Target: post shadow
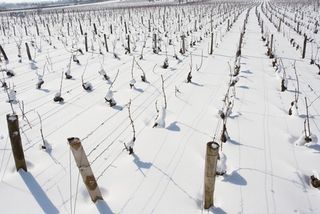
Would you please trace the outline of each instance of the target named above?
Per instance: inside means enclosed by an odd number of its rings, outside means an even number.
[[[48,197],[39,184],[35,179],[32,174],[23,170],[19,170],[19,173],[27,187],[39,205],[45,214],[56,214],[60,212],[58,210]]]
[[[98,200],[95,204],[100,214],[111,214],[113,213],[111,209],[108,205],[104,200]]]

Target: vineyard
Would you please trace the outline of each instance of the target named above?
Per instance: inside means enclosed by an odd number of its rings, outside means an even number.
[[[207,1],[183,3],[173,2],[112,2],[35,10],[0,12],[0,189],[1,213],[128,213],[320,213],[320,145],[318,141],[320,134],[320,1]],[[208,148],[217,151],[214,161],[209,157]],[[208,191],[213,203],[206,206]],[[208,165],[211,160],[214,166]]]

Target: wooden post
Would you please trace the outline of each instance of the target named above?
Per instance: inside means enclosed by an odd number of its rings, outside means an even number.
[[[49,27],[47,23],[46,27],[47,26],[48,35],[51,36],[50,28]]]
[[[229,31],[230,25],[230,20],[228,18],[227,27],[227,31]]]
[[[308,35],[304,34],[303,50],[302,55],[302,59],[306,58],[305,57],[306,50],[307,40],[307,36]]]
[[[88,52],[88,48],[87,37],[87,33],[85,33],[85,51]]]
[[[83,180],[83,181],[86,186],[87,190],[90,195],[91,199],[94,203],[98,200],[103,200],[103,198],[93,173],[91,167],[81,143],[80,139],[78,138],[70,137],[72,138],[68,138],[68,141],[76,163]]]
[[[185,45],[185,37],[187,36],[183,35],[181,36],[182,42],[182,50],[181,54],[185,54],[186,50]]]
[[[215,180],[217,163],[219,146],[220,145],[215,142],[208,142],[207,145],[206,149],[205,166],[205,178],[204,183],[205,181],[204,188],[204,208],[207,209],[214,205],[213,198],[214,200],[213,193],[214,195]]]
[[[28,33],[26,25],[25,27],[24,25],[25,31],[26,36],[28,36]]]
[[[2,30],[5,37],[6,35],[6,33],[5,28],[6,27],[2,26]]]
[[[272,53],[273,49],[273,33],[271,36],[270,49],[270,55]]]
[[[113,34],[112,25],[111,23],[110,26],[110,34]]]
[[[0,44],[0,51],[4,58],[4,60],[8,62],[8,58],[4,50]]]
[[[213,32],[211,32],[211,42],[210,51],[210,55],[214,54],[213,53]]]
[[[22,169],[27,172],[27,168],[26,164],[23,150],[22,146],[20,133],[19,128],[19,123],[18,116],[15,114],[7,114],[7,121],[9,133],[10,140],[14,158],[15,163],[17,171],[20,169]]]
[[[127,49],[128,53],[131,53],[130,44],[130,35],[127,35]]]
[[[236,58],[237,57],[241,56],[241,47],[243,38],[243,34],[241,31],[240,36],[238,47],[236,54]]]
[[[82,26],[80,21],[79,19],[79,23],[80,31],[81,35],[83,35],[83,31]]]
[[[154,46],[154,50],[157,50],[157,36],[154,32],[153,36]]]
[[[125,33],[127,36],[128,32],[127,25],[125,21],[124,23],[125,29]]]
[[[279,19],[279,23],[277,31],[280,32],[281,26],[281,19]]]
[[[106,34],[104,34],[104,39],[106,50],[106,52],[110,52],[108,50],[108,46],[107,41]]]
[[[38,37],[39,35],[39,28],[37,24],[36,25],[36,29]]]
[[[27,41],[25,44],[28,57],[29,60],[32,61],[32,57],[31,56],[29,47]]]
[[[96,25],[97,24],[93,23],[94,31],[94,32],[97,36],[97,30]]]

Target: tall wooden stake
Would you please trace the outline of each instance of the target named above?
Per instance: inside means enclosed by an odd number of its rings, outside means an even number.
[[[213,53],[213,32],[211,32],[211,42],[210,51],[210,55],[214,54]]]
[[[20,169],[22,169],[27,172],[27,168],[26,164],[23,150],[22,146],[20,133],[19,129],[19,125],[18,116],[15,114],[8,114],[6,115],[8,127],[10,140],[14,158],[15,163],[17,171]]]
[[[207,144],[205,162],[205,172],[204,199],[204,209],[208,209],[215,204],[213,202],[214,196],[213,198],[215,184],[215,180],[217,163],[218,156],[219,146],[220,145],[215,142],[208,142]]]
[[[51,36],[50,28],[49,27],[47,23],[46,27],[47,26],[48,35]]]
[[[106,50],[106,52],[110,52],[108,50],[108,46],[107,41],[106,34],[104,34],[104,39]]]
[[[68,141],[75,160],[81,174],[83,181],[86,186],[87,190],[90,195],[91,199],[94,203],[98,200],[103,200],[103,198],[93,173],[91,167],[81,143],[80,139],[78,138],[70,137],[72,138],[68,138]]]
[[[95,23],[93,23],[94,31],[94,32],[97,36],[97,28]]]
[[[305,57],[306,49],[307,41],[307,37],[305,33],[304,35],[304,39],[303,48],[302,57],[304,60]]]
[[[270,48],[271,54],[273,50],[273,33],[271,36]]]
[[[88,52],[88,48],[87,37],[87,33],[85,33],[85,51]]]
[[[3,56],[5,61],[8,61],[8,58],[4,50],[0,44],[0,51]],[[1,60],[1,59],[0,58],[0,60]]]
[[[29,60],[32,61],[32,56],[31,58],[30,50],[28,44],[29,43],[25,43],[26,47],[26,49],[28,57]]]
[[[127,47],[128,53],[131,53],[130,42],[130,36],[128,33],[127,38]]]

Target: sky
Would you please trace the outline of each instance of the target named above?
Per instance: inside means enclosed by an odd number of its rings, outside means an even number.
[[[47,0],[0,0],[0,3],[18,3],[33,2],[40,2],[49,1]]]

